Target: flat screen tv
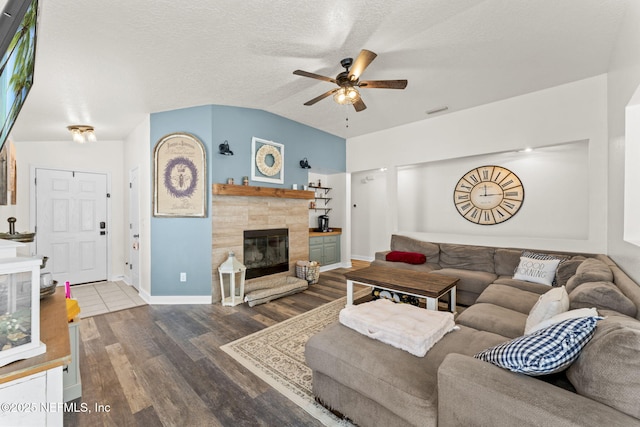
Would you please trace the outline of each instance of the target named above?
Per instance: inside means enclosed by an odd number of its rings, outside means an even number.
[[[18,116],[28,94],[33,84],[36,44],[36,36],[38,0],[9,0],[6,5],[0,17],[0,51],[2,58],[0,66],[0,150],[1,150]]]

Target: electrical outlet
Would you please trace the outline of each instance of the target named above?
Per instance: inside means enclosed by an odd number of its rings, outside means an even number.
[[[187,280],[187,276],[186,272],[181,272],[180,275],[180,282],[186,282]]]

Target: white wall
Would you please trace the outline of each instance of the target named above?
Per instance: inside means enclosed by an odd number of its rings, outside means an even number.
[[[583,183],[588,182],[588,141],[573,143],[536,149],[530,152],[509,152],[428,163],[398,169],[398,223],[400,232],[418,232],[447,234],[484,235],[489,231],[492,236],[529,238],[562,239],[583,241],[588,239],[589,225],[589,187]],[[461,217],[451,201],[457,181],[469,171],[479,166],[493,164],[499,165],[513,171],[524,184],[524,201],[519,211],[510,219],[502,223],[488,226],[479,226]],[[534,228],[530,224],[545,224]]]
[[[388,248],[389,235],[402,229],[396,212],[405,206],[398,206],[397,172],[399,167],[446,160],[461,170],[478,160],[477,167],[486,164],[501,164],[503,154],[529,147],[537,148],[580,141],[588,141],[587,170],[581,171],[586,180],[583,184],[589,194],[586,210],[575,215],[585,215],[588,221],[576,236],[536,236],[516,230],[512,233],[496,233],[500,226],[483,226],[471,224],[452,211],[462,228],[452,227],[444,233],[435,227],[426,232],[409,233],[420,238],[434,241],[606,253],[607,193],[607,76],[603,75],[541,91],[351,139],[347,140],[347,171],[353,175],[352,199],[376,214],[378,224],[385,220],[389,226],[369,226],[368,231],[360,229],[353,218],[352,249],[354,254],[373,256],[382,240]],[[390,178],[386,180],[387,192],[367,190],[364,195],[357,186],[360,171],[372,171],[386,167]],[[544,168],[559,166],[541,162],[537,176],[532,166],[523,180],[526,193],[527,187],[536,188],[532,181],[544,180]],[[455,174],[437,181],[439,187],[454,186],[459,176]],[[543,229],[547,223],[534,217],[527,226],[528,230]],[[441,200],[429,200],[442,206],[453,205],[451,194]],[[573,219],[564,217],[558,227],[572,226]],[[530,209],[525,205],[515,218]],[[482,156],[475,159],[467,160],[472,156]]]
[[[640,186],[640,183],[625,182],[625,144],[639,144],[640,142],[625,139],[625,108],[640,84],[640,15],[640,2],[628,2],[625,20],[620,30],[617,44],[613,53],[608,75],[608,130],[609,135],[608,170],[609,190],[608,209],[609,213],[608,224],[608,253],[625,271],[637,281],[640,281],[640,248],[623,240],[624,209],[624,186]],[[633,167],[638,168],[636,163]],[[633,219],[637,222],[638,218]]]
[[[392,203],[396,176],[393,170],[378,170],[359,171],[351,175],[351,212],[352,218],[351,237],[352,258],[371,261],[375,252],[387,250],[389,246],[389,235],[395,231],[395,209],[396,203]]]
[[[18,177],[17,182],[17,204],[13,206],[0,206],[0,217],[5,219],[10,216],[15,216],[17,220],[16,232],[34,231],[35,225],[30,217],[31,184],[30,179],[30,172],[33,167],[80,171],[85,172],[105,173],[109,175],[111,196],[109,200],[110,218],[110,230],[109,237],[111,250],[110,279],[116,279],[122,276],[124,271],[124,245],[120,231],[124,228],[123,213],[123,172],[122,165],[123,145],[122,141],[101,141],[81,145],[70,141],[47,141],[41,142],[19,141],[14,142],[16,152]],[[35,245],[31,244],[29,249],[30,253],[34,253]]]
[[[151,257],[150,228],[151,206],[151,170],[150,117],[148,116],[125,138],[123,158],[124,190],[126,194],[124,206],[125,226],[122,230],[122,238],[126,248],[125,252],[126,262],[129,262],[129,231],[128,227],[129,221],[129,192],[128,181],[130,171],[137,168],[138,172],[138,187],[139,204],[138,211],[140,236],[139,241],[140,248],[139,253],[140,260],[139,269],[139,286],[142,293],[147,295],[151,294],[150,285]]]

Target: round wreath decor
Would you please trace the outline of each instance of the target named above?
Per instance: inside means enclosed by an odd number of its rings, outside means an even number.
[[[265,144],[258,149],[256,153],[256,165],[259,171],[263,174],[267,176],[273,176],[279,173],[282,167],[282,157],[278,149],[274,146]],[[272,156],[274,161],[271,166],[267,165],[266,160],[268,154]]]

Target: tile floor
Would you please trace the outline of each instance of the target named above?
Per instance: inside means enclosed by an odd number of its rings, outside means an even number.
[[[140,298],[136,289],[121,281],[116,282],[101,282],[89,284],[71,286],[71,293],[73,298],[77,299],[81,310],[80,315],[81,318],[93,316],[110,312],[147,304]]]

